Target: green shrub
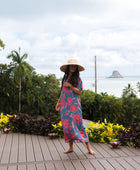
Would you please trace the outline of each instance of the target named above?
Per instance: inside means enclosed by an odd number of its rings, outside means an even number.
[[[31,118],[30,116],[26,114],[20,114],[22,113],[18,114],[17,114],[16,118],[13,117],[9,118],[10,122],[14,128],[13,129],[12,128],[13,132],[18,132],[28,134],[41,135],[45,136],[48,135],[49,131],[50,133],[53,128],[52,125],[52,123],[56,123],[59,122],[59,119],[57,115],[55,115],[51,114],[47,116],[43,119],[38,120],[36,119]]]
[[[99,119],[102,123],[103,122],[105,118],[110,122],[122,124],[126,127],[129,127],[130,124],[135,122],[138,123],[140,122],[140,99],[133,95],[131,96],[132,95],[123,96],[122,98],[118,98],[112,95],[108,95],[107,93],[103,93],[99,94],[92,92],[94,91],[87,90],[83,90],[82,94],[81,95],[81,101],[83,114],[83,118],[91,120],[97,122]]]

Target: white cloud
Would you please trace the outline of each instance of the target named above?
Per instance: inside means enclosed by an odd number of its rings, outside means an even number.
[[[126,69],[130,75],[129,68],[132,67],[139,68],[140,62],[140,51],[139,47],[140,37],[140,24],[139,20],[140,16],[140,6],[138,0],[129,1],[131,0],[112,0],[81,0],[73,1],[75,0],[67,1],[61,0],[59,5],[58,0],[48,1],[41,1],[36,0],[32,1],[21,1],[21,5],[17,0],[11,1],[6,0],[1,2],[0,13],[0,37],[6,45],[5,50],[0,52],[0,62],[5,63],[11,62],[5,58],[11,50],[18,50],[18,47],[21,47],[21,51],[29,53],[28,61],[32,66],[36,68],[37,72],[43,74],[54,73],[58,75],[61,75],[58,70],[60,65],[66,62],[70,58],[76,57],[80,63],[87,68],[84,74],[90,74],[92,68],[94,64],[94,57],[96,54],[99,68],[101,75],[104,75],[113,68]],[[134,75],[139,73],[132,69]],[[6,7],[7,3],[7,11],[4,10]],[[5,8],[1,9],[3,5]]]

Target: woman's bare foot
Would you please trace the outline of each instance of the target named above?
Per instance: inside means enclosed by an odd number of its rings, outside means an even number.
[[[94,155],[96,154],[93,150],[89,150],[89,154]]]
[[[91,155],[95,155],[95,153],[91,148],[89,142],[86,143],[87,147],[88,150]]]
[[[73,148],[69,148],[66,152],[65,150],[64,153],[68,153],[73,152]]]

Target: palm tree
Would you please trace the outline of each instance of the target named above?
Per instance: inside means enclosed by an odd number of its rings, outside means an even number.
[[[11,51],[11,55],[10,53],[7,57],[9,59],[11,58],[13,62],[11,64],[11,70],[13,71],[14,77],[15,80],[18,85],[19,89],[19,114],[21,111],[21,83],[22,79],[25,79],[25,77],[29,77],[31,74],[31,72],[35,69],[24,60],[27,59],[28,55],[27,53],[24,53],[21,57],[20,52],[20,47],[18,51],[18,52],[15,50]]]

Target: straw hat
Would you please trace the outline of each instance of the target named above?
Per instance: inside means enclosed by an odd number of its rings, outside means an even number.
[[[78,64],[76,59],[72,59],[68,60],[68,63],[61,66],[60,69],[62,72],[66,72],[65,71],[68,65],[77,65],[78,67],[79,72],[80,71],[84,71],[86,69],[84,67]]]

